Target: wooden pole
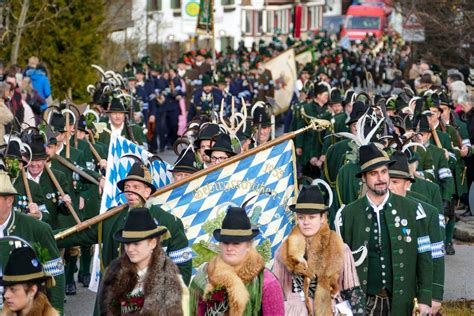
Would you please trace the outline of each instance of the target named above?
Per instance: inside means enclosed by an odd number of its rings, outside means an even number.
[[[193,180],[245,158],[295,137],[299,134],[307,131],[308,130],[317,128],[315,121],[312,121],[311,124],[296,131],[285,134],[276,139],[245,152],[239,154],[209,168],[201,170],[191,175],[190,177],[168,185],[156,191],[151,197],[155,197],[171,190]],[[115,215],[120,212],[128,206],[128,204],[124,204],[113,208],[103,213],[55,235],[56,240],[62,239],[70,235],[88,228],[95,224],[105,220]]]
[[[63,190],[55,176],[48,165],[45,165],[45,170],[47,171],[48,175],[53,183],[53,184],[60,194],[62,199],[65,195],[65,194]],[[66,202],[64,202],[68,209],[71,213],[77,223],[80,224],[81,222],[77,214],[70,203]]]
[[[288,133],[283,135],[278,138],[242,153],[229,158],[216,165],[214,165],[208,168],[204,169],[192,174],[188,177],[179,181],[170,184],[166,186],[159,189],[150,196],[155,197],[167,192],[188,182],[190,182],[198,178],[210,173],[214,171],[225,167],[233,163],[248,157],[261,151],[265,150],[295,137],[299,134],[305,132],[310,129],[314,129],[315,127],[314,123],[312,123],[305,127],[293,132]]]
[[[70,138],[69,123],[70,117],[69,119],[69,114],[70,113],[66,112],[66,155],[65,153],[66,159],[70,159]]]
[[[55,235],[55,240],[59,240],[78,232],[89,228],[94,225],[111,217],[119,213],[126,208],[129,204],[125,204],[112,208],[105,212],[101,214],[87,220],[65,230]]]
[[[25,169],[23,168],[21,168],[21,174],[22,178],[26,193],[29,203],[33,203],[33,201],[30,188],[26,174]]]

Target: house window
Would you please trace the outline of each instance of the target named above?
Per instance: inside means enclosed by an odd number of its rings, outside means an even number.
[[[321,25],[322,7],[318,6],[311,6],[309,7],[308,8],[308,18],[307,16],[308,22],[308,26],[309,30],[314,30],[319,29],[320,25]]]
[[[235,4],[235,0],[221,0],[221,5],[224,6],[233,5]]]
[[[288,34],[289,28],[290,18],[289,20],[290,10],[288,9],[284,9],[280,10],[271,10],[267,11],[267,27],[266,32],[269,34]]]
[[[301,14],[301,31],[307,31],[308,29],[308,8],[306,7],[302,7]]]
[[[171,0],[171,9],[181,9],[181,0]]]
[[[161,0],[148,0],[147,3],[147,11],[161,11],[162,9],[162,5]]]
[[[229,47],[233,49],[234,49],[234,37],[224,36],[225,37],[221,37],[221,50],[222,52],[226,52],[228,48]]]
[[[263,13],[262,11],[252,10],[242,10],[242,16],[243,22],[242,20],[243,33],[247,35],[255,35],[262,34],[264,25],[263,24]]]

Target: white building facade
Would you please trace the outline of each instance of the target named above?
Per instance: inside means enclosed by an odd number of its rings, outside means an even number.
[[[219,52],[229,46],[235,48],[242,39],[248,47],[255,41],[262,39],[269,41],[276,34],[283,40],[293,32],[293,17],[295,5],[301,6],[301,35],[304,39],[308,34],[321,28],[325,0],[288,1],[282,0],[214,0],[214,25],[215,47]],[[117,23],[118,27],[113,28],[111,38],[117,42],[124,42],[131,39],[139,40],[141,53],[145,51],[147,44],[179,42],[188,42],[191,48],[196,40],[196,17],[192,17],[188,13],[196,13],[195,8],[200,5],[198,0],[122,0],[128,8],[130,20],[126,23]],[[198,40],[206,40],[205,36],[200,35]],[[121,19],[123,19],[123,11],[121,11]],[[207,41],[212,40],[209,35]]]

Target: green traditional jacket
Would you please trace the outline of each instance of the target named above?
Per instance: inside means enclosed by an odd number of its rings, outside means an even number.
[[[336,186],[336,182],[339,171],[346,161],[346,154],[352,150],[349,145],[350,141],[349,139],[344,139],[337,142],[329,147],[326,153],[326,159],[324,165],[324,177],[329,184],[334,188]]]
[[[2,232],[4,236],[16,236],[21,238],[28,242],[33,247],[41,247],[42,251],[47,251],[47,256],[43,265],[45,271],[55,276],[56,286],[48,290],[48,297],[53,307],[62,313],[64,304],[65,290],[64,265],[51,229],[49,225],[30,216],[18,212],[12,211],[6,227]],[[0,249],[0,267],[5,266],[9,253],[10,247],[2,246]]]
[[[45,197],[39,184],[29,179],[27,179],[30,191],[33,201],[29,201],[27,196],[26,191],[22,177],[20,174],[13,182],[14,187],[19,195],[15,196],[15,200],[13,206],[13,210],[18,211],[22,213],[27,213],[29,203],[36,203],[42,215],[41,220],[47,223],[49,222],[49,211],[46,206],[45,201]]]
[[[434,164],[432,157],[426,150],[420,149],[418,150],[417,150],[415,154],[418,158],[419,163],[417,169],[417,173],[421,176],[432,181],[435,181],[436,175],[435,177]]]
[[[295,141],[295,148],[302,148],[302,155],[297,157],[300,164],[302,166],[306,165],[312,157],[320,157],[322,154],[322,149],[324,141],[325,132],[320,132],[311,130],[304,133],[297,135]],[[328,114],[326,105],[322,107],[317,104],[318,103],[311,102],[302,105],[306,114],[313,117],[322,118],[327,116]],[[301,116],[296,123],[297,130],[306,126],[306,119],[301,114]]]
[[[61,209],[65,207],[59,200],[60,195],[49,176],[45,169],[39,177],[39,181],[38,183],[41,188],[42,195],[45,202],[46,208],[49,212],[49,216],[47,222],[51,227],[52,229],[56,229],[60,227],[60,219],[66,216],[73,216],[71,215],[66,215],[62,214]],[[65,174],[62,172],[51,167],[51,170],[55,176],[58,181],[60,186],[63,190],[65,194],[69,194],[72,190],[70,181],[67,181]],[[28,174],[28,177],[31,178],[31,175]]]
[[[427,152],[431,157],[433,161],[435,180],[434,182],[440,186],[442,198],[445,201],[449,201],[454,193],[454,183],[452,173],[449,167],[448,160],[446,159],[444,150],[430,144],[424,146]]]
[[[120,255],[120,248],[121,244],[113,239],[113,234],[124,227],[127,218],[129,209],[128,207],[119,213],[107,219],[101,223],[93,225],[90,229],[85,230],[69,236],[62,240],[58,240],[58,246],[62,248],[67,248],[75,246],[89,246],[93,244],[102,243],[101,252],[100,254],[101,258],[102,273],[106,269],[111,262]],[[157,206],[153,205],[150,209],[151,214],[157,224],[166,227],[169,231],[172,237],[166,240],[162,241],[162,246],[165,252],[177,265],[183,277],[184,283],[189,284],[192,270],[192,253],[189,247],[188,240],[185,234],[183,225],[181,220]]]
[[[337,197],[340,205],[347,205],[358,199],[361,195],[362,187],[362,182],[361,178],[357,178],[356,175],[360,170],[360,165],[357,163],[348,162],[342,166],[339,171],[336,182],[336,187]]]
[[[444,240],[444,218],[441,224],[438,210],[433,206],[426,202],[424,196],[412,191],[407,191],[407,197],[421,204],[424,211],[425,211],[426,217],[421,220],[425,226],[425,229],[428,231],[431,243],[431,254],[433,262],[433,279],[432,294],[433,300],[442,301],[444,294],[445,261]]]
[[[411,185],[410,190],[417,193],[425,198],[427,203],[428,203],[435,207],[438,211],[438,213],[444,217],[444,207],[441,192],[439,185],[433,182],[420,178],[416,178],[416,181]]]
[[[332,134],[343,132],[348,132],[348,129],[345,123],[347,116],[346,112],[342,112],[330,117],[330,119],[332,126],[331,130],[328,130],[324,138],[322,150],[322,155],[327,155],[328,149],[333,145],[343,140],[343,139]]]
[[[145,136],[144,138],[143,130],[137,125],[132,124],[134,125],[130,125],[132,132],[136,142],[140,145],[146,144],[147,142]],[[105,131],[100,134],[99,135],[99,141],[109,147],[111,136],[108,132]],[[129,140],[131,140],[131,138],[128,131],[126,127],[124,126],[122,130],[121,135],[122,136]],[[109,121],[107,124],[107,128],[111,131],[111,127]]]
[[[416,296],[420,303],[430,305],[432,300],[433,266],[431,255],[431,241],[425,225],[416,217],[425,212],[420,211],[421,204],[394,194],[390,193],[384,207],[383,212],[388,234],[391,256],[387,261],[391,262],[390,270],[392,275],[390,292],[392,297],[391,310],[391,316],[402,316],[411,315],[413,308],[413,300]],[[373,210],[365,196],[346,206],[341,212],[342,218],[341,234],[345,243],[350,247],[353,252],[358,250],[362,247],[368,248],[371,232],[375,232],[371,226],[373,222]],[[363,291],[367,293],[369,274],[369,254],[357,268],[358,275]],[[381,256],[382,266],[384,261]]]

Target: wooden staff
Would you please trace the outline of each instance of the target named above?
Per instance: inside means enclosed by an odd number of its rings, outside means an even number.
[[[70,170],[76,173],[83,178],[92,183],[96,185],[100,185],[99,184],[98,180],[81,169],[62,156],[55,154],[52,157],[52,159],[57,160],[60,164],[64,166]]]
[[[65,155],[67,159],[70,159],[70,139],[69,122],[69,114],[70,113],[66,112],[66,155]]]
[[[92,153],[97,162],[100,162],[102,159],[97,151],[91,142],[86,138],[83,139],[87,142]]]
[[[55,240],[59,240],[78,232],[89,228],[96,224],[109,218],[119,213],[126,208],[129,204],[125,204],[112,208],[105,212],[101,214],[87,220],[65,230],[55,235]]]
[[[26,173],[24,168],[21,168],[21,172],[22,178],[26,193],[29,203],[33,203],[33,201],[29,184]]]
[[[64,199],[65,194],[63,190],[55,176],[48,165],[46,163],[45,167],[45,171],[46,170],[53,184],[60,194],[62,199],[63,197]],[[68,202],[63,202],[67,205],[66,206],[74,218],[77,223],[80,224],[81,222],[77,214],[73,208],[73,206]]]
[[[432,128],[432,135],[434,140],[437,147],[443,149],[443,148],[438,135],[436,129],[437,128]]]
[[[309,125],[296,131],[285,134],[274,140],[232,157],[214,166],[199,171],[193,174],[189,177],[168,185],[157,190],[151,197],[155,197],[182,185],[226,166],[264,150],[272,147],[285,141],[296,137],[298,134],[303,133],[310,129],[325,129],[324,125],[319,124],[317,120],[313,120]],[[77,232],[84,230],[119,213],[128,206],[128,204],[124,204],[113,208],[99,215],[85,221],[75,226],[61,232],[55,235],[56,240],[62,239]]]

